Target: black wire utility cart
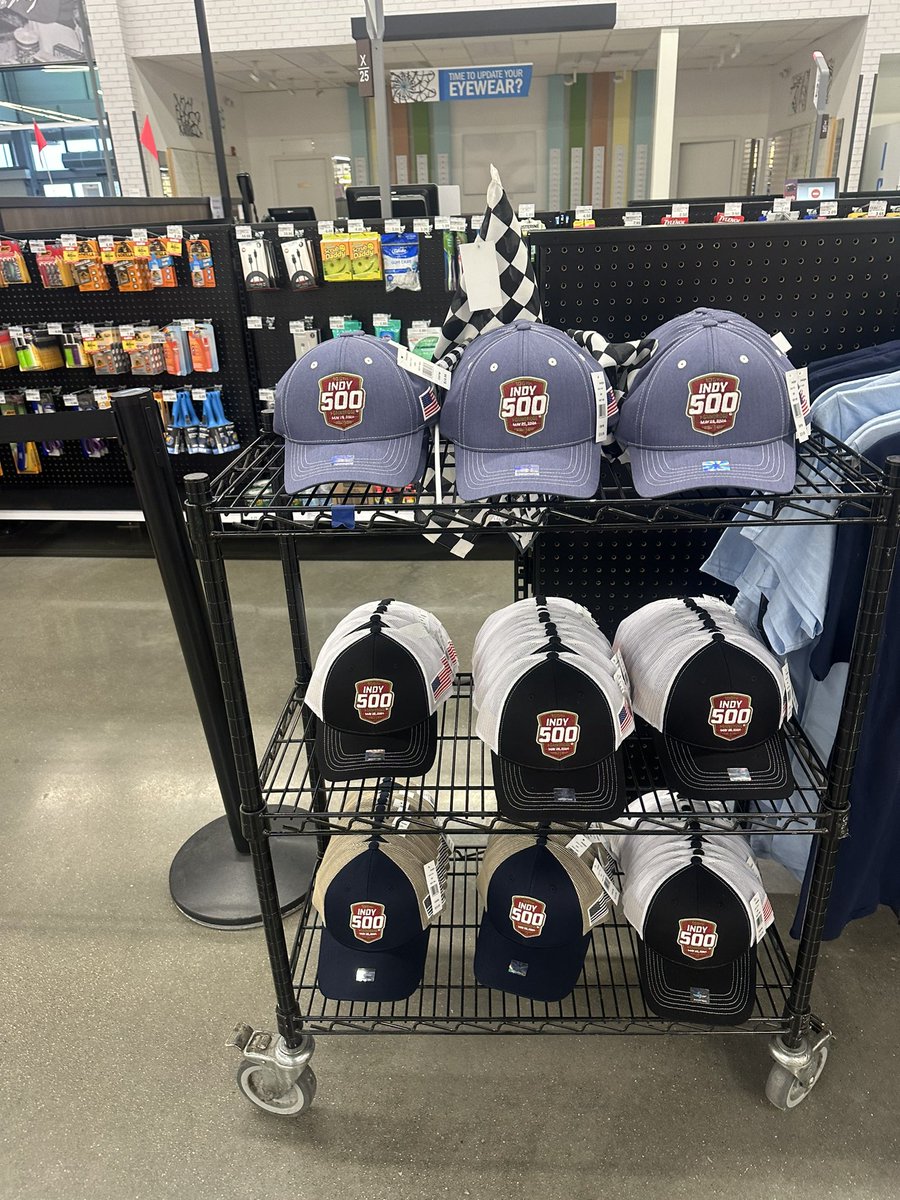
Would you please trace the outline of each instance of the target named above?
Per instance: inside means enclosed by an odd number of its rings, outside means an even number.
[[[312,503],[284,491],[282,441],[266,433],[213,480],[200,474],[186,477],[188,523],[209,607],[240,781],[243,827],[251,848],[276,999],[277,1033],[238,1024],[230,1043],[241,1050],[238,1087],[253,1104],[275,1114],[294,1115],[312,1103],[317,1085],[311,1064],[316,1034],[409,1033],[671,1033],[728,1032],[766,1035],[773,1060],[765,1094],[779,1108],[793,1107],[807,1096],[825,1066],[831,1030],[811,1009],[811,996],[839,840],[847,833],[849,786],[885,609],[900,515],[900,459],[882,473],[824,433],[816,432],[801,448],[796,488],[760,513],[746,497],[648,500],[636,496],[626,470],[604,461],[600,491],[591,502],[548,499],[542,507],[496,506],[491,524],[472,506],[419,491],[403,506],[387,506],[375,488],[359,488],[350,508],[340,488],[322,489]],[[272,838],[316,837],[320,859],[329,839],[380,823],[382,810],[371,795],[391,782],[325,784],[316,767],[314,718],[302,702],[312,663],[300,570],[303,545],[310,537],[408,536],[436,525],[485,536],[519,535],[514,571],[514,599],[532,594],[565,595],[588,605],[607,632],[624,613],[657,597],[714,591],[715,583],[698,569],[713,543],[739,511],[750,522],[866,522],[873,531],[845,701],[834,753],[826,767],[794,719],[788,731],[799,786],[788,811],[739,811],[721,819],[722,831],[766,830],[785,836],[815,832],[815,864],[798,945],[789,949],[773,925],[760,947],[755,1008],[747,1023],[731,1030],[662,1020],[645,1007],[639,985],[634,937],[623,919],[596,927],[582,977],[569,998],[546,1005],[479,987],[472,974],[472,956],[480,915],[474,880],[485,836],[497,822],[489,760],[474,731],[470,676],[462,675],[440,718],[438,759],[420,784],[435,797],[438,824],[454,838],[447,902],[434,931],[422,989],[406,1001],[383,1004],[327,1001],[315,987],[319,918],[307,898],[291,937],[285,933],[270,856]],[[224,559],[227,542],[273,536],[280,546],[297,678],[260,760],[254,746]],[[629,801],[654,792],[661,778],[652,742],[638,735],[625,742]],[[635,837],[672,831],[671,819],[657,812]],[[425,811],[405,813],[415,826]]]

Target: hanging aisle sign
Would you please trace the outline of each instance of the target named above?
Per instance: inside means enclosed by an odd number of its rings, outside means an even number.
[[[533,64],[518,64],[453,68],[393,70],[389,73],[393,103],[406,103],[469,100],[523,98],[529,95]]]

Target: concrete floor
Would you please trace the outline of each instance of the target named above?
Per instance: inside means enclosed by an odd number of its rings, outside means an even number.
[[[816,1007],[839,1033],[827,1070],[811,1099],[790,1114],[771,1109],[762,1095],[769,1062],[762,1040],[749,1038],[320,1038],[315,1063],[320,1085],[316,1105],[300,1119],[269,1118],[240,1098],[232,1080],[238,1057],[222,1043],[237,1019],[271,1026],[274,1006],[260,932],[218,934],[188,923],[169,902],[166,874],[173,855],[190,833],[220,812],[213,777],[154,563],[142,560],[0,558],[5,705],[0,738],[0,785],[4,827],[0,845],[0,1011],[5,1014],[0,1071],[0,1197],[21,1200],[162,1200],[169,1197],[375,1200],[427,1196],[568,1200],[738,1197],[743,1200],[895,1199],[900,1189],[897,927],[886,911],[854,927],[823,951]],[[401,596],[434,608],[460,641],[464,660],[478,618],[510,597],[509,566],[452,562],[425,570],[415,563],[311,565],[305,582],[316,643],[341,611],[376,593]],[[260,749],[293,675],[278,563],[244,562],[230,567]],[[775,910],[788,917],[795,898],[776,894]]]

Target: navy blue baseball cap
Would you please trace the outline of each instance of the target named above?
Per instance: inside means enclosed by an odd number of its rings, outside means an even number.
[[[360,482],[400,488],[422,477],[427,454],[426,429],[436,421],[440,406],[432,386],[398,366],[396,348],[386,341],[365,334],[350,334],[315,345],[285,373],[276,387],[274,430],[285,438],[285,485],[288,493],[328,482]]]
[[[703,309],[672,320],[649,335],[659,343],[651,360],[643,367],[620,411],[615,437],[628,448],[635,488],[641,496],[651,497],[698,489],[729,488],[785,493],[793,489],[796,475],[796,434],[786,376],[792,364],[765,331],[743,318],[726,311]]]
[[[468,345],[456,369],[441,412],[440,432],[454,443],[458,495],[467,500],[503,494],[540,493],[587,499],[595,494],[599,481],[601,457],[600,440],[606,433],[610,396],[606,377],[596,360],[563,332],[535,321],[519,320],[476,338]]]
[[[518,834],[504,832],[490,836],[477,880],[477,887],[484,909],[475,947],[474,974],[480,984],[546,1003],[561,1000],[573,990],[581,974],[593,927],[609,914],[609,901],[596,876],[583,860],[566,846],[570,835]]]
[[[325,997],[338,1000],[396,1001],[410,996],[422,982],[432,921],[440,911],[429,891],[424,860],[429,858],[437,872],[439,834],[348,835],[332,839],[315,877],[313,902],[324,923],[320,933],[317,986]]]

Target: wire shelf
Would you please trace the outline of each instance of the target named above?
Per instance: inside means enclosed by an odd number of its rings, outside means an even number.
[[[539,1003],[478,985],[471,970],[481,910],[474,886],[480,856],[478,851],[457,849],[450,865],[447,905],[432,930],[423,986],[405,1001],[380,1004],[327,1000],[316,988],[320,919],[308,899],[290,955],[296,993],[307,1031],[337,1033],[479,1033],[532,1034],[548,1032],[571,1033],[773,1033],[787,1028],[783,1014],[792,971],[789,955],[773,925],[759,945],[755,1006],[751,1018],[742,1026],[727,1027],[671,1021],[654,1016],[644,1003],[638,979],[635,934],[626,923],[606,923],[594,929],[583,972],[573,992],[561,1002]]]
[[[296,689],[287,702],[260,765],[260,776],[270,818],[270,834],[344,834],[368,828],[378,819],[372,809],[377,779],[330,783],[318,780],[313,755],[315,718],[302,706],[302,689]],[[462,673],[438,717],[438,750],[433,768],[422,778],[398,779],[398,786],[426,789],[435,799],[437,824],[453,835],[490,832],[498,821],[523,831],[534,827],[525,822],[510,821],[497,812],[489,750],[476,735],[471,675]],[[748,829],[787,834],[806,834],[818,831],[818,816],[826,785],[824,767],[798,726],[792,723],[786,728],[798,788],[778,812],[761,803],[750,803],[721,816],[702,817],[718,832],[748,833]],[[676,816],[653,812],[663,777],[649,727],[638,721],[638,730],[623,743],[628,802],[644,797],[642,809],[652,817],[642,824],[639,834],[670,833]],[[423,815],[433,816],[430,808],[404,809],[413,829]],[[585,828],[584,822],[554,822],[554,828],[575,831]],[[602,822],[610,830],[627,829],[621,818]]]
[[[797,524],[874,522],[884,489],[880,470],[829,434],[815,430],[809,440],[798,448],[798,476],[794,491],[787,496],[765,497],[744,493],[696,493],[683,497],[645,499],[635,494],[628,465],[604,458],[597,495],[591,501],[572,501],[557,497],[505,497],[478,503],[460,501],[451,484],[439,501],[428,479],[401,493],[387,493],[383,487],[363,484],[329,484],[294,496],[284,489],[284,446],[282,440],[267,434],[247,448],[212,483],[211,511],[221,515],[222,527],[215,536],[244,536],[255,533],[335,534],[341,532],[438,533],[449,525],[456,531],[486,530],[533,534],[549,526],[585,531],[595,527],[634,528],[727,527],[737,514],[752,524],[768,524],[775,520]],[[441,476],[454,477],[453,445],[441,445]],[[771,501],[761,513],[750,506],[761,498]]]

